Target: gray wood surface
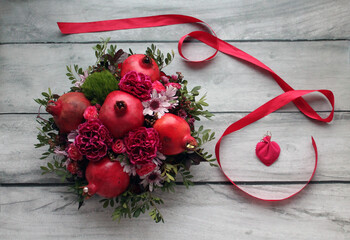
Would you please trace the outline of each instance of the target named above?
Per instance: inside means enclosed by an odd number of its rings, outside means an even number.
[[[247,1],[241,0],[207,1],[187,1],[183,0],[168,2],[133,0],[129,1],[97,0],[87,1],[20,1],[0,0],[0,239],[227,239],[350,239],[350,162],[350,54],[350,4],[348,0]],[[312,170],[314,158],[310,137],[314,135],[319,151],[319,165],[313,182],[298,195],[289,200],[281,202],[263,202],[255,200],[240,192],[225,179],[219,169],[203,164],[192,168],[195,186],[187,191],[180,181],[175,194],[158,193],[166,202],[161,208],[166,224],[154,224],[146,214],[137,219],[124,219],[121,223],[113,222],[110,217],[112,209],[103,209],[97,197],[90,199],[78,212],[74,197],[55,175],[41,175],[40,166],[46,162],[38,159],[44,149],[33,149],[37,133],[35,119],[38,108],[33,100],[49,87],[56,93],[62,94],[69,86],[65,66],[76,64],[85,67],[94,63],[95,58],[91,47],[102,37],[110,37],[121,48],[142,52],[153,42],[164,51],[176,50],[178,39],[188,32],[205,28],[198,24],[190,24],[148,29],[125,30],[114,32],[67,35],[59,34],[56,21],[91,21],[153,15],[170,13],[191,15],[208,23],[221,38],[251,54],[270,67],[296,89],[330,89],[335,93],[336,111],[334,121],[329,125],[307,119],[291,104],[225,139],[221,152],[223,165],[233,179],[240,182],[240,187],[261,197],[282,197],[300,188]],[[217,113],[213,120],[200,122],[206,127],[214,129],[219,137],[227,126],[282,92],[269,75],[221,53],[212,61],[201,64],[192,64],[184,61],[177,55],[173,63],[163,71],[170,73],[181,71],[189,81],[191,86],[203,85],[202,93],[207,92],[211,111]],[[269,168],[263,166],[254,156],[255,145],[267,131],[271,131],[274,140],[280,143],[282,151],[279,160]],[[198,59],[211,53],[212,49],[195,42],[185,46],[185,55],[191,55]],[[306,97],[323,116],[328,115],[330,108],[318,94]],[[209,143],[206,149],[213,152],[215,143]]]
[[[111,215],[108,209],[103,209],[96,199],[89,202],[78,211],[73,196],[63,187],[10,187],[2,189],[2,194],[7,196],[1,199],[1,215],[0,222],[2,230],[0,234],[0,239],[170,239],[264,239],[315,239],[333,239],[346,240],[349,232],[349,208],[344,208],[348,203],[350,196],[350,190],[349,185],[334,184],[310,185],[307,190],[289,201],[277,203],[265,202],[257,202],[240,194],[229,185],[209,185],[202,186],[195,186],[190,191],[179,185],[176,194],[160,194],[167,203],[160,208],[166,220],[165,224],[151,224],[147,215],[132,220],[124,219],[118,224],[109,220]],[[275,186],[271,188],[276,193],[285,191],[287,186]],[[260,186],[251,186],[252,190],[260,191]]]
[[[95,63],[94,53],[91,48],[94,44],[18,44],[14,45],[0,45],[0,68],[7,71],[0,71],[0,96],[0,113],[36,113],[38,109],[37,105],[32,99],[49,87],[56,93],[61,94],[69,88],[70,82],[66,77],[66,65],[78,64],[84,68]],[[296,89],[330,89],[335,93],[336,110],[350,110],[350,99],[349,88],[344,87],[350,80],[349,55],[349,41],[318,41],[316,42],[268,42],[232,43],[237,47],[251,54],[266,64]],[[210,103],[209,110],[216,112],[237,111],[251,111],[258,107],[272,98],[283,92],[269,75],[246,64],[221,53],[214,61],[201,64],[190,64],[184,61],[177,55],[173,63],[163,70],[171,75],[180,70],[189,81],[190,86],[202,85],[202,93],[206,92]],[[116,45],[127,51],[131,47],[134,52],[143,53],[150,43],[122,43]],[[318,110],[329,110],[330,108],[317,94],[306,98],[312,98],[311,104]],[[193,48],[187,49],[187,53],[206,55],[212,50],[197,44],[193,44]],[[157,46],[165,52],[177,49],[177,43],[157,43]],[[291,104],[283,108],[286,111],[297,111],[296,107]],[[16,95],[12,92],[16,88]]]
[[[145,2],[140,0],[124,1],[106,0],[102,2],[97,0],[91,1],[87,4],[81,1],[64,0],[55,2],[42,0],[30,1],[19,1],[3,0],[0,12],[0,42],[5,43],[18,42],[22,43],[33,42],[68,42],[95,41],[101,37],[110,37],[114,40],[121,41],[176,41],[183,35],[191,31],[198,30],[198,26],[194,25],[169,26],[165,28],[145,29],[104,33],[92,33],[81,35],[62,36],[57,30],[56,22],[74,22],[107,20],[163,14],[179,14],[190,15],[207,22],[222,39],[229,40],[279,40],[348,39],[350,32],[349,14],[350,4],[347,0],[331,1],[327,0],[307,1],[302,0],[260,1],[225,0],[217,1],[195,0],[191,1],[183,0],[174,1],[170,3],[153,0]]]

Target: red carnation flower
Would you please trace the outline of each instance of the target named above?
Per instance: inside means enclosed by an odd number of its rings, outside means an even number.
[[[157,165],[152,162],[150,163],[148,163],[141,166],[141,168],[137,169],[136,168],[136,173],[141,177],[146,175],[150,173],[155,169]]]
[[[74,143],[72,144],[70,144],[68,150],[67,149],[68,154],[68,157],[73,160],[76,161],[78,161],[82,160],[83,156],[82,155],[79,151],[77,147],[76,147]]]
[[[151,162],[157,156],[157,152],[160,146],[159,136],[157,131],[155,129],[151,128],[140,127],[132,131],[130,131],[124,139],[125,148],[130,160],[131,164],[146,164]]]
[[[171,82],[165,85],[166,86],[171,86],[178,89],[181,89],[181,85],[178,83]]]
[[[160,80],[165,84],[169,83],[170,76],[167,76],[162,70],[160,73]]]
[[[107,128],[103,125],[99,119],[93,119],[79,125],[78,130],[78,134],[75,139],[75,144],[81,154],[85,155],[88,160],[93,161],[98,161],[107,154],[108,147],[110,147],[113,141],[113,139],[110,133]]]
[[[149,76],[145,75],[146,74],[135,72],[136,71],[131,71],[127,73],[121,78],[119,85],[119,88],[123,91],[127,92],[133,95],[138,98],[142,101],[146,101],[150,99],[151,98],[152,86],[152,82]]]
[[[157,92],[158,93],[159,93],[166,90],[163,84],[159,81],[156,81],[152,83],[152,88],[156,90]]]
[[[122,139],[118,139],[113,143],[112,148],[113,152],[119,154],[126,152],[124,151],[126,150]]]
[[[97,119],[98,117],[98,112],[96,107],[94,106],[88,106],[85,110],[83,114],[84,119],[88,120],[93,119]]]
[[[68,171],[72,174],[74,175],[78,173],[79,169],[77,162],[71,161],[70,161],[66,163],[66,167],[67,171]]]

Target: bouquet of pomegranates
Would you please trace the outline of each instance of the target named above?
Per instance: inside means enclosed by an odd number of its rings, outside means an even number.
[[[35,99],[52,117],[46,119],[38,114],[37,121],[41,126],[36,147],[48,145],[48,149],[41,158],[44,159],[53,153],[53,159],[41,167],[43,174],[53,172],[59,175],[63,181],[71,182],[70,188],[77,193],[80,208],[85,200],[97,194],[105,198],[101,200],[104,206],[116,207],[113,213],[113,219],[124,217],[137,217],[148,210],[151,217],[157,222],[165,221],[156,206],[164,202],[153,194],[156,189],[174,191],[177,175],[181,174],[183,183],[187,187],[193,185],[189,169],[191,165],[206,161],[213,165],[214,158],[200,147],[206,142],[214,139],[214,133],[201,127],[195,129],[194,122],[200,120],[200,115],[209,118],[213,115],[202,107],[209,105],[205,102],[205,95],[196,101],[200,87],[188,90],[186,81],[181,73],[167,75],[161,69],[172,62],[174,53],[164,55],[153,45],[146,50],[146,54],[134,54],[130,49],[128,54],[114,45],[107,47],[108,39],[93,47],[98,62],[84,71],[76,65],[72,68],[67,66],[67,75],[73,84],[70,91],[60,96],[49,91],[42,93],[44,99]]]

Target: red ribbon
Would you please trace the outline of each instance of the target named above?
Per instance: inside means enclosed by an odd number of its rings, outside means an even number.
[[[315,153],[315,165],[311,176],[306,184],[298,191],[286,197],[277,199],[268,199],[255,196],[245,191],[237,185],[234,181],[229,178],[221,166],[220,157],[220,143],[224,137],[262,118],[284,106],[292,101],[301,112],[310,118],[323,122],[328,122],[332,121],[334,114],[334,96],[332,92],[328,90],[295,90],[273,71],[268,67],[257,59],[232,45],[218,38],[209,25],[199,19],[189,16],[172,14],[170,15],[162,15],[124,19],[90,22],[73,23],[67,22],[57,22],[58,26],[63,34],[70,34],[94,32],[141,28],[155,27],[189,23],[199,23],[204,24],[212,31],[213,35],[203,31],[195,31],[185,35],[178,41],[178,50],[180,55],[185,59],[191,61],[182,54],[182,46],[184,41],[188,36],[196,39],[217,50],[213,55],[204,60],[194,62],[199,62],[209,60],[213,58],[220,51],[226,54],[248,62],[266,71],[270,74],[285,93],[282,94],[269,101],[238,121],[229,126],[222,135],[216,145],[215,150],[217,160],[222,171],[229,181],[242,191],[255,198],[267,201],[277,201],[287,199],[295,195],[305,188],[314,176],[317,167],[318,157],[316,143],[312,137],[312,143]],[[324,95],[331,105],[332,109],[328,117],[323,118],[301,97],[312,92],[318,92]]]

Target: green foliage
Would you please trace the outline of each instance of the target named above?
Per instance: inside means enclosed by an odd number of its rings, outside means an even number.
[[[54,146],[56,146],[56,140],[58,135],[53,127],[54,121],[53,123],[53,118],[49,118],[49,120],[47,120],[37,119],[37,121],[42,127],[43,128],[38,128],[39,132],[37,135],[37,139],[39,143],[34,144],[35,148],[36,148],[42,147],[47,145],[50,147],[43,154],[42,152],[42,157],[39,159],[44,159],[48,157],[52,152],[53,154]]]
[[[117,46],[115,45],[110,45],[110,47],[111,48],[107,49],[107,54],[111,56],[113,56],[116,52]]]
[[[77,197],[77,201],[79,204],[79,208],[81,207],[84,201],[83,191],[82,187],[87,185],[87,181],[85,179],[77,177],[76,175],[72,175],[71,173],[67,171],[63,163],[67,160],[65,159],[59,159],[58,157],[54,157],[54,161],[53,163],[49,162],[47,162],[47,166],[40,166],[43,175],[49,173],[54,173],[60,177],[61,182],[64,182],[68,180],[73,183],[69,186],[69,190],[75,193]]]
[[[71,82],[73,84],[81,80],[77,78],[77,75],[82,75],[84,74],[83,69],[79,67],[80,66],[74,64],[73,67],[73,68],[75,72],[74,74],[71,66],[66,66],[67,71],[66,75]],[[71,91],[80,91],[80,88],[73,86],[72,88],[71,86]]]
[[[105,99],[109,93],[113,91],[118,89],[118,83],[116,79],[109,71],[106,70],[101,72],[96,72],[87,77],[83,85],[82,86],[82,91],[86,97],[90,100],[92,104],[96,104],[97,103],[101,105],[102,105]]]
[[[57,135],[57,130],[55,127],[54,119],[51,117],[49,119],[45,119],[40,116],[40,110],[42,106],[46,106],[50,100],[56,100],[60,97],[56,94],[52,94],[51,90],[49,87],[48,92],[42,92],[42,96],[45,98],[38,98],[33,100],[40,105],[38,114],[36,120],[39,125],[38,129],[39,131],[37,135],[37,139],[39,143],[34,144],[35,148],[39,148],[47,145],[49,146],[47,150],[43,154],[42,152],[42,157],[39,159],[44,159],[48,157],[52,152],[53,154],[53,150],[56,145],[57,138],[58,134]]]
[[[52,164],[51,162],[47,162],[47,166],[42,166],[40,167],[42,171],[42,175],[49,173],[54,173],[59,176],[62,182],[63,182],[67,179],[72,177],[71,173],[68,172],[64,166],[64,162],[59,160],[57,157],[54,157],[54,163]]]
[[[77,203],[78,201],[79,205],[78,209],[82,206],[84,202],[83,187],[87,185],[88,184],[86,180],[72,175],[71,182],[73,182],[73,184],[69,186],[69,188],[72,192],[76,194],[77,198]]]
[[[175,189],[176,183],[175,181],[166,181],[163,183],[163,187],[161,187],[161,190],[164,192],[169,192],[167,193],[171,192],[175,193]]]
[[[93,47],[93,50],[95,50],[95,56],[97,60],[96,65],[100,63],[102,57],[105,53],[107,48],[108,43],[110,40],[110,38],[105,39],[101,38],[101,43]],[[114,46],[111,46],[110,50],[109,51],[114,53],[113,50],[113,48],[115,52]]]
[[[191,180],[193,177],[193,175],[191,175],[190,171],[186,170],[182,168],[180,169],[180,173],[182,177],[183,183],[186,187],[186,188],[190,188],[189,187],[194,185],[194,184]]]
[[[201,125],[198,129],[199,130],[193,130],[191,134],[197,141],[199,146],[201,146],[206,143],[215,139],[215,132],[211,132],[211,129],[203,129],[205,128]]]
[[[171,54],[169,53],[166,54],[166,56],[158,49],[156,47],[153,43],[151,46],[152,47],[148,47],[145,53],[147,55],[155,60],[160,70],[162,69],[171,63],[174,58],[175,55],[173,50],[172,49]],[[130,53],[133,54],[133,53],[129,48]]]
[[[188,114],[192,115],[194,119],[198,121],[200,120],[200,116],[204,116],[205,118],[210,119],[210,118],[215,115],[211,113],[207,110],[204,110],[204,107],[210,106],[205,102],[206,98],[206,94],[204,94],[197,102],[195,97],[199,96],[199,90],[202,88],[199,86],[195,86],[192,90],[188,91],[187,84],[188,84],[187,80],[181,80],[181,78],[179,78],[182,85],[182,88],[179,90],[180,94],[178,99]]]
[[[54,94],[53,95],[50,88],[48,88],[48,92],[42,92],[41,95],[45,98],[38,98],[33,100],[41,106],[45,106],[46,108],[46,106],[48,102],[48,101],[52,100],[56,100],[60,97],[58,95]]]
[[[193,130],[191,134],[197,141],[198,143],[198,148],[193,152],[198,155],[198,157],[202,159],[202,161],[206,161],[210,163],[210,166],[217,166],[217,164],[212,163],[216,161],[216,158],[213,158],[213,155],[207,152],[204,152],[204,148],[201,148],[204,144],[215,139],[215,132],[212,132],[211,129],[203,129],[205,128],[201,125],[198,129],[199,130]]]
[[[163,176],[166,182],[175,181],[175,178],[177,174],[178,170],[178,169],[177,165],[175,165],[168,163],[164,163],[162,167],[162,178]]]
[[[200,157],[206,161],[209,162],[210,166],[217,167],[218,167],[218,165],[214,163],[212,163],[216,161],[216,159],[213,155],[208,152],[205,152],[203,148],[197,148],[194,152]]]
[[[150,210],[149,214],[156,223],[160,222],[164,222],[163,216],[161,214],[157,206],[164,203],[162,199],[159,198],[152,195],[151,192],[144,192],[140,194],[135,194],[130,191],[126,191],[114,199],[104,199],[99,202],[103,202],[103,207],[114,206],[114,200],[117,205],[112,215],[113,220],[117,220],[120,221],[122,217],[127,218],[135,217],[139,217],[141,213],[145,213],[145,212]]]

